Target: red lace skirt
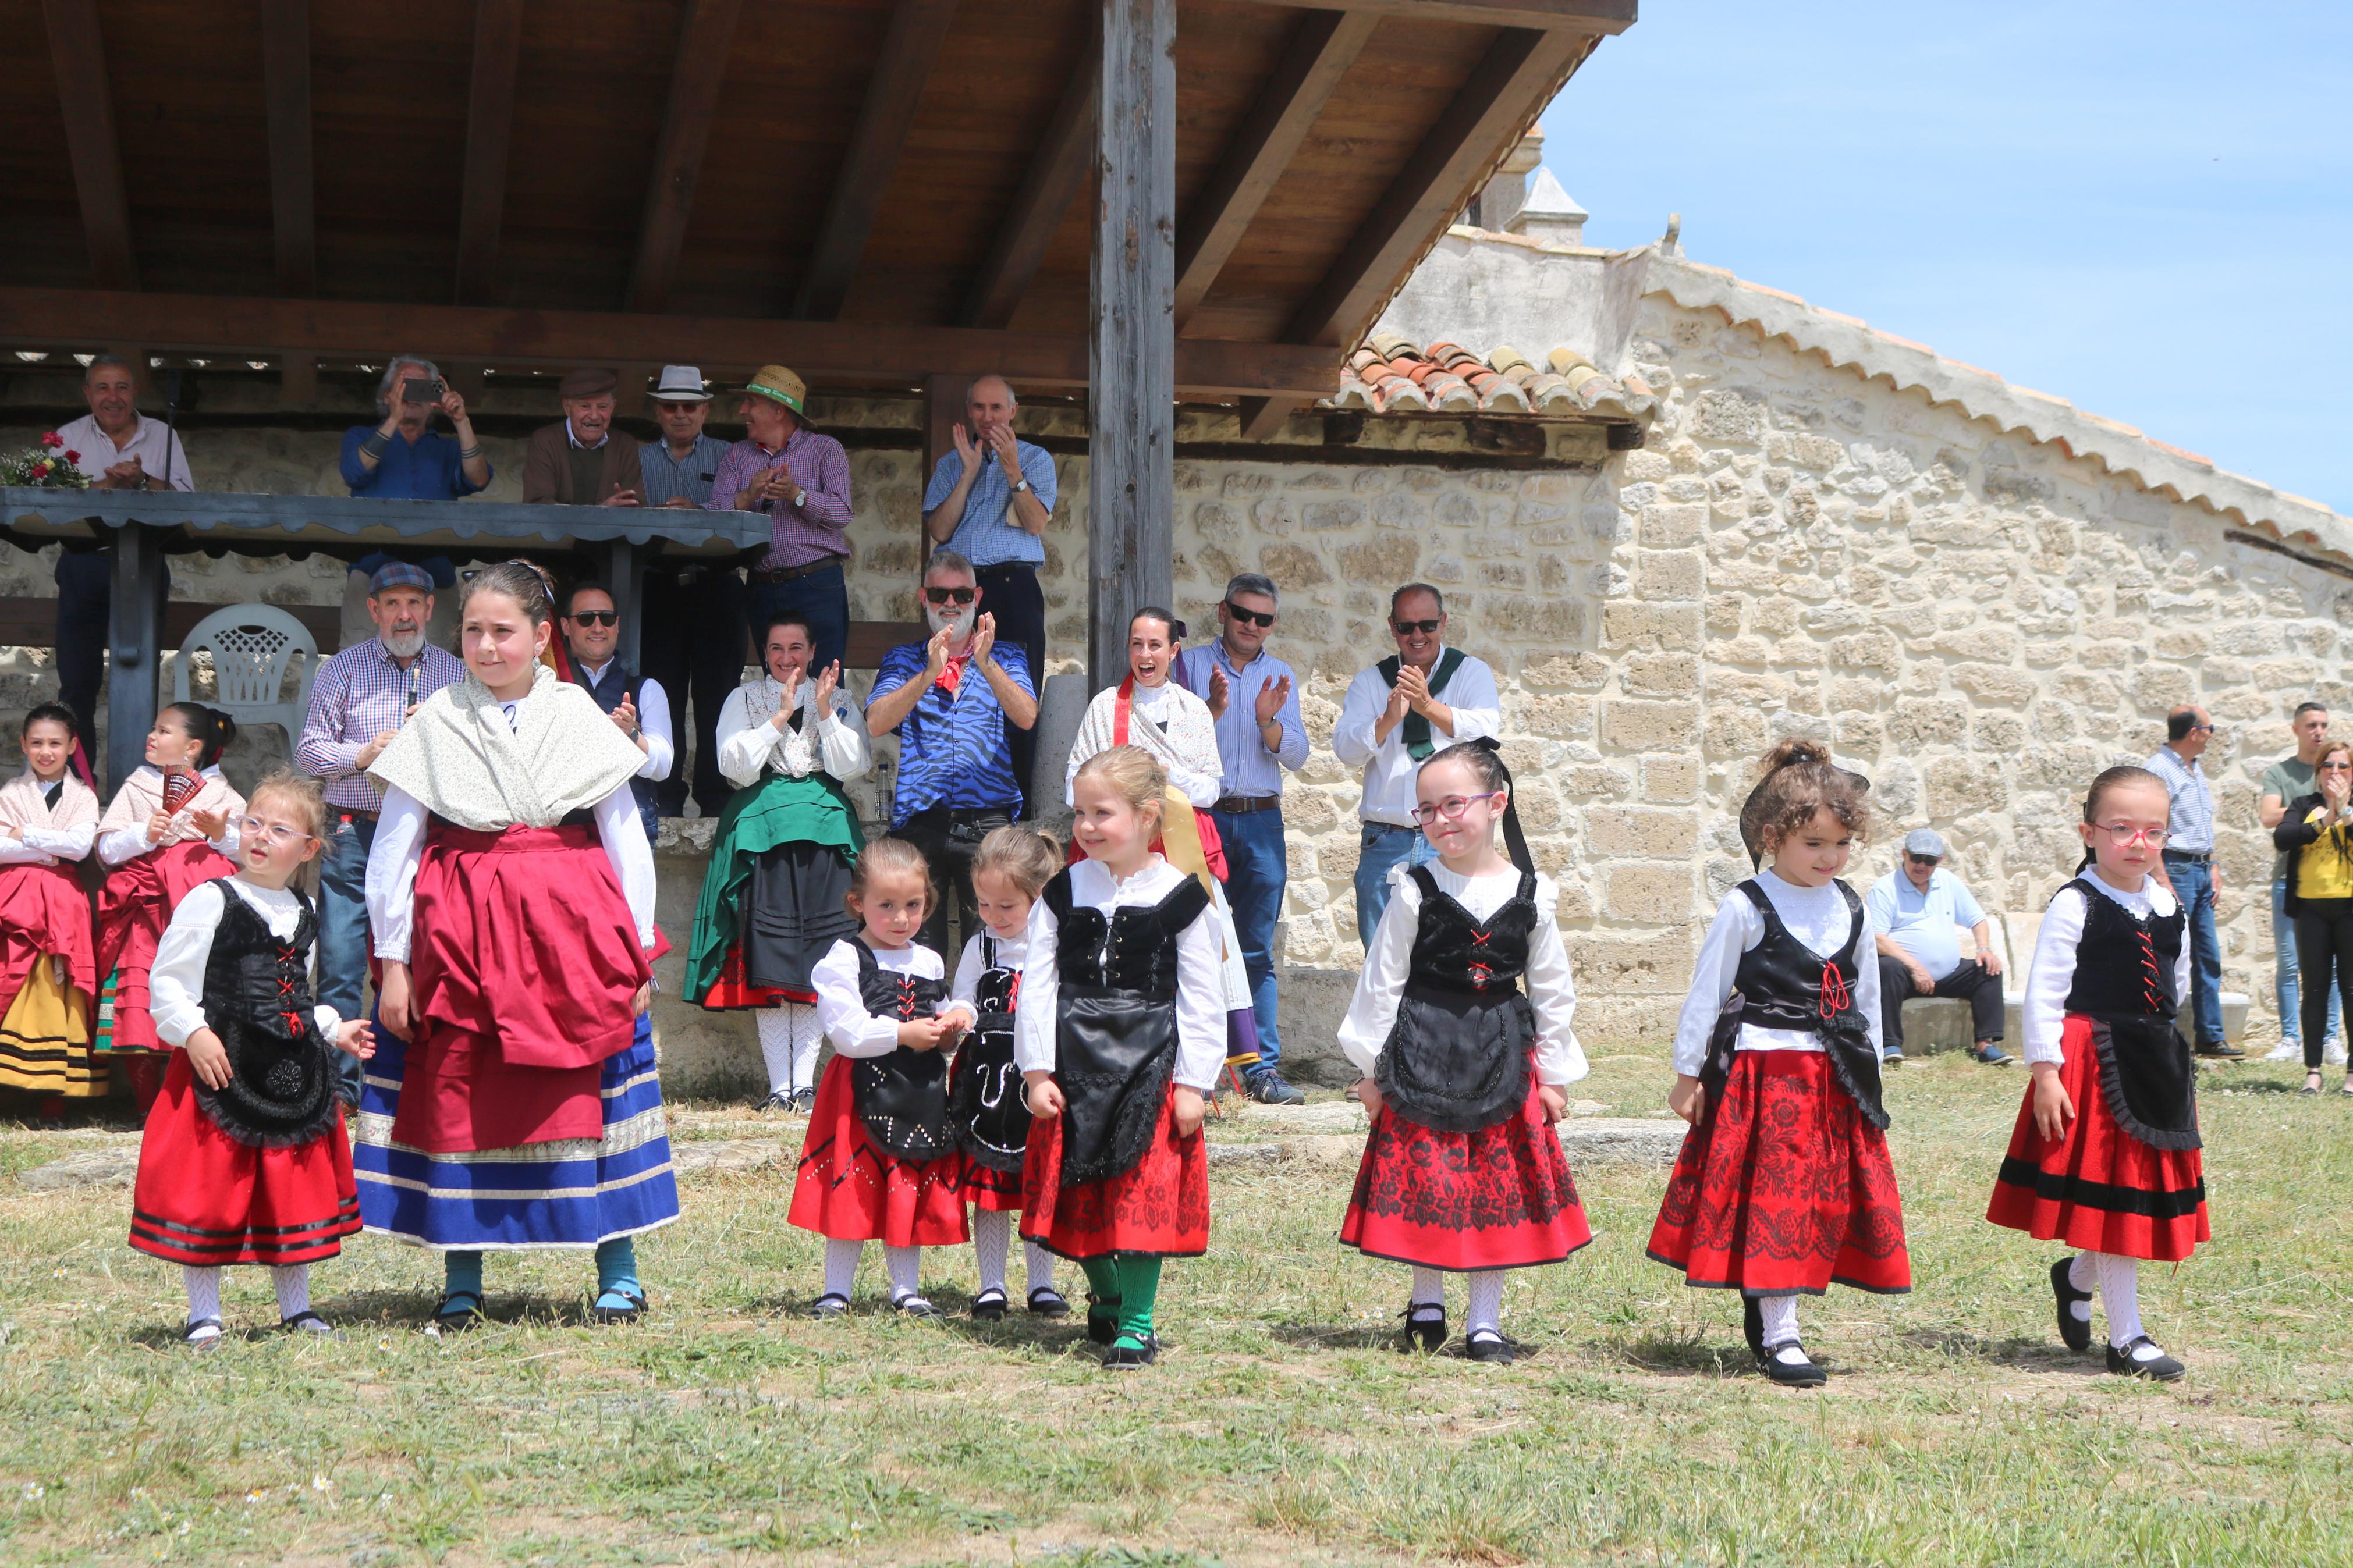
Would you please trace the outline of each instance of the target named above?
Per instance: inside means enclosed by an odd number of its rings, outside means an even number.
[[[285,1148],[260,1148],[230,1139],[196,1106],[193,1071],[184,1051],[171,1053],[163,1088],[146,1119],[135,1183],[130,1244],[135,1249],[173,1262],[198,1266],[306,1263],[337,1256],[343,1237],[358,1233],[362,1225],[351,1154],[341,1114],[311,1142]]]
[[[1206,1140],[1200,1129],[1184,1139],[1175,1135],[1170,1099],[1165,1096],[1149,1142],[1130,1170],[1106,1181],[1064,1187],[1060,1184],[1060,1119],[1032,1121],[1022,1177],[1025,1216],[1019,1234],[1061,1257],[1078,1259],[1117,1254],[1193,1258],[1208,1251],[1209,1213]]]
[[[2117,1124],[2103,1092],[2090,1018],[2072,1013],[2063,1021],[2061,1079],[2076,1113],[2057,1142],[2045,1142],[2035,1127],[2030,1082],[1988,1210],[1989,1222],[2082,1249],[2156,1261],[2185,1260],[2211,1236],[2200,1150],[2160,1151],[2131,1136]]]
[[[1526,1099],[1518,1113],[1476,1133],[1438,1131],[1414,1123],[1387,1106],[1373,1123],[1340,1234],[1341,1242],[1384,1259],[1454,1271],[1501,1269],[1558,1262],[1592,1239],[1558,1136],[1546,1119],[1533,1074]]]
[[[197,885],[235,873],[236,866],[206,841],[195,840],[169,846],[136,858],[110,872],[100,889],[96,909],[96,975],[114,978],[109,1050],[164,1052],[169,1049],[156,1033],[149,1008],[149,973],[161,936],[181,900]]]
[[[1683,1144],[1649,1243],[1648,1256],[1683,1271],[1691,1287],[1736,1289],[1750,1295],[1822,1294],[1832,1282],[1884,1294],[1907,1292],[1912,1285],[1900,1201],[1883,1132],[1863,1119],[1821,1051],[1737,1051],[1721,1092]]]
[[[787,1221],[793,1225],[839,1240],[876,1240],[898,1247],[962,1244],[971,1234],[963,1193],[965,1160],[959,1152],[919,1164],[892,1156],[873,1142],[855,1108],[851,1060],[836,1055],[822,1072],[797,1170]]]

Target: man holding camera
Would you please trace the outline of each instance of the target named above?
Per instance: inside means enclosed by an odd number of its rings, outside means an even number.
[[[340,468],[352,496],[390,500],[453,500],[484,489],[491,480],[492,469],[474,430],[462,396],[446,385],[437,366],[417,355],[401,355],[386,366],[377,392],[378,426],[351,427],[343,438]],[[447,414],[456,432],[455,440],[432,429],[435,412]]]

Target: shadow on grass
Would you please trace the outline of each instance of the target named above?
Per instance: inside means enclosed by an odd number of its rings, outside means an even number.
[[[1975,1360],[2020,1371],[2085,1377],[2105,1374],[2105,1362],[2095,1343],[2093,1351],[2080,1354],[2051,1341],[2017,1336],[1983,1337],[1963,1330],[1922,1328],[1905,1331],[1897,1337],[1906,1345],[1958,1359]]]

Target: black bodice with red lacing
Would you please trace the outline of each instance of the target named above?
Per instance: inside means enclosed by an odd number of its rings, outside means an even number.
[[[1523,869],[1514,895],[1482,921],[1440,888],[1427,865],[1410,870],[1420,898],[1414,942],[1396,1018],[1375,1066],[1375,1080],[1397,1113],[1413,1123],[1444,1132],[1478,1132],[1520,1111],[1527,1097],[1528,1056],[1535,1036],[1532,1009],[1521,988],[1538,918],[1534,871]]]
[[[2156,1148],[2199,1148],[2194,1100],[2195,1069],[2189,1045],[2173,1025],[2179,1005],[2174,981],[2187,930],[2186,913],[2177,899],[2171,914],[2142,918],[2083,877],[2065,886],[2079,891],[2086,905],[2065,1011],[2092,1020],[2094,1044],[2100,1059],[2104,1098],[2124,1131]]]
[[[1866,1019],[1854,1000],[1859,951],[1868,926],[1860,899],[1843,880],[1834,880],[1850,913],[1850,933],[1837,953],[1826,955],[1813,952],[1791,934],[1762,886],[1752,879],[1737,888],[1758,912],[1766,930],[1761,941],[1743,955],[1734,983],[1742,1001],[1739,1021],[1766,1029],[1812,1031],[1821,1039],[1840,1081],[1869,1122],[1883,1130],[1889,1123],[1883,1105],[1879,1058],[1871,1043]]]
[[[332,1047],[317,1028],[309,963],[318,927],[312,906],[297,892],[300,912],[293,936],[281,940],[227,878],[217,880],[224,908],[208,956],[201,997],[207,1025],[221,1040],[233,1077],[219,1091],[196,1083],[196,1102],[210,1121],[237,1142],[267,1148],[307,1143],[322,1132],[335,1113]]]
[[[946,1053],[937,1050],[919,1051],[902,1044],[885,1056],[856,1059],[852,1070],[853,1099],[870,1136],[892,1156],[913,1162],[927,1162],[950,1152],[955,1143],[947,1123]],[[861,1002],[871,1016],[903,1022],[932,1017],[949,989],[944,981],[881,968],[871,949],[860,938],[849,939],[859,954]]]

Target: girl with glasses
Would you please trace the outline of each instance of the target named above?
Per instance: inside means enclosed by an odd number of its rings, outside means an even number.
[[[2332,979],[2339,999],[2353,995],[2353,743],[2342,740],[2325,743],[2314,765],[2315,792],[2290,803],[2274,831],[2275,847],[2285,855],[2285,909],[2292,919],[2302,981],[2304,1059],[2307,1069],[2303,1093],[2318,1094],[2322,1085],[2323,1045],[2327,1030]],[[2353,1070],[2349,1070],[2342,1092],[2353,1096]]]
[[[1987,1213],[1991,1223],[2082,1249],[2052,1264],[2049,1274],[2061,1340],[2079,1354],[2090,1349],[2094,1285],[2105,1309],[2107,1369],[2113,1373],[2173,1382],[2187,1370],[2145,1334],[2137,1308],[2137,1259],[2179,1262],[2209,1237],[2190,1048],[2174,1023],[2189,987],[2191,958],[2184,907],[2158,875],[2171,804],[2164,781],[2148,770],[2126,765],[2099,773],[2084,801],[2080,834],[2087,850],[2075,876],[2054,894],[2040,928],[2023,1011],[2024,1058],[2032,1074]]]

